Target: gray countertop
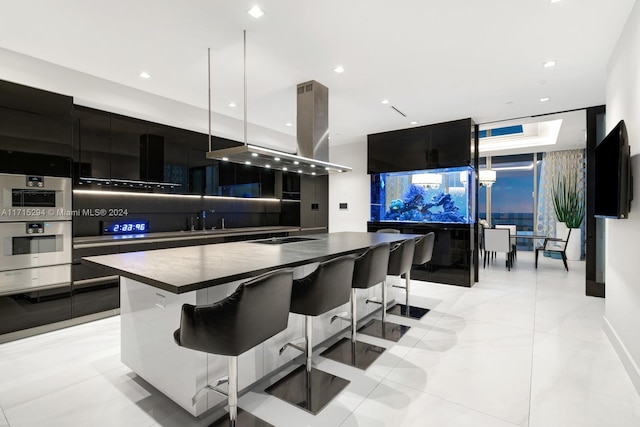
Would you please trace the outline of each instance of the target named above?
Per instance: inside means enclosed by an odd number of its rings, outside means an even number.
[[[220,237],[259,234],[271,232],[277,233],[296,232],[300,230],[300,227],[282,226],[263,226],[261,227],[249,227],[191,231],[160,232],[131,235],[114,235],[75,237],[73,243],[75,249],[116,245],[122,245],[142,243],[148,243],[172,241],[216,238]]]
[[[81,262],[98,267],[112,274],[117,274],[174,293],[178,294],[256,276],[276,269],[300,266],[313,262],[318,262],[342,255],[358,253],[378,243],[401,241],[418,235],[356,232],[342,232],[307,236],[311,240],[277,245],[271,244],[262,244],[248,241],[242,242],[225,243],[96,256],[83,258]]]

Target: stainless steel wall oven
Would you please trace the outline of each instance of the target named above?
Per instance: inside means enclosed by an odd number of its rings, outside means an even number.
[[[72,258],[71,179],[55,177],[0,174],[1,205],[0,210],[0,335],[71,319],[71,266]]]

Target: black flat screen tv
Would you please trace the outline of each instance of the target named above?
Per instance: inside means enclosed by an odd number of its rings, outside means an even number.
[[[630,209],[633,191],[631,174],[630,151],[625,123],[621,120],[607,136],[595,148],[595,217],[627,219]]]

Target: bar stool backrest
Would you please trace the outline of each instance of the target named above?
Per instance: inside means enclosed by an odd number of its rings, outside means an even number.
[[[180,327],[174,334],[177,345],[213,354],[237,356],[254,347],[287,328],[290,298],[292,290],[293,274],[291,270],[281,270],[266,274],[240,285],[230,296],[216,303],[200,306],[183,304]]]
[[[318,268],[303,278],[294,280],[291,298],[290,312],[311,316],[317,316],[350,301],[351,288],[354,266],[354,257],[349,255],[332,259],[319,264]]]
[[[368,288],[376,285],[386,280],[387,271],[387,267],[389,259],[390,247],[389,243],[381,243],[368,249],[366,252],[355,259],[354,271],[352,285],[353,288]]]
[[[399,276],[407,273],[411,269],[413,262],[413,258],[415,247],[415,240],[411,238],[403,241],[391,249],[389,259],[387,273],[388,275]]]
[[[431,232],[416,240],[413,261],[413,265],[422,265],[430,261],[431,261],[432,257],[435,240],[435,233]]]

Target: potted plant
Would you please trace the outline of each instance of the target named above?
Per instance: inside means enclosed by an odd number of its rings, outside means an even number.
[[[571,233],[569,242],[567,242],[566,253],[568,259],[575,260],[579,260],[581,255],[580,246],[581,238],[580,227],[584,219],[585,213],[585,207],[583,198],[581,192],[578,188],[578,183],[577,174],[564,176],[557,179],[553,187],[553,203],[557,221],[564,224],[565,231],[561,229],[564,227],[556,227],[556,237],[565,239],[569,229],[574,229]]]

